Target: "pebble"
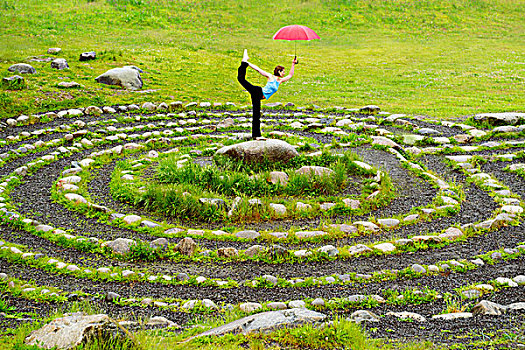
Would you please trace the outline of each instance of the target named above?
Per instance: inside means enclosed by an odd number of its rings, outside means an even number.
[[[306,305],[304,301],[302,300],[296,300],[288,302],[288,307],[291,308],[304,308]]]
[[[411,267],[414,272],[418,273],[422,273],[422,274],[426,273],[426,269],[422,266],[418,264],[413,264],[412,267]]]

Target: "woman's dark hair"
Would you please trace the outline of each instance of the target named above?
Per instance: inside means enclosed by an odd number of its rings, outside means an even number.
[[[274,75],[276,76],[280,76],[280,74],[279,73],[285,69],[283,66],[279,65],[275,67],[274,71]]]

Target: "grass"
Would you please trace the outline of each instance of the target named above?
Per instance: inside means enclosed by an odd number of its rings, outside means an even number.
[[[27,0],[22,2],[2,0],[0,4],[3,20],[0,25],[0,76],[12,76],[6,68],[31,56],[45,54],[48,47],[61,47],[63,51],[57,56],[68,59],[71,70],[53,71],[48,63],[32,62],[39,74],[26,77],[27,90],[0,90],[0,110],[5,117],[38,111],[79,106],[170,100],[249,103],[249,97],[235,80],[236,70],[243,47],[248,49],[254,63],[267,70],[279,63],[289,67],[295,44],[271,39],[276,30],[284,25],[299,23],[312,27],[323,40],[296,43],[301,62],[296,69],[296,76],[269,102],[288,101],[298,104],[342,105],[352,108],[374,103],[391,112],[429,115],[438,118],[450,118],[482,112],[525,110],[523,95],[524,75],[524,19],[525,1],[464,0],[390,1],[369,0],[347,1],[272,1],[261,3],[256,1],[120,0],[66,0],[56,7],[56,1]],[[108,69],[127,64],[136,65],[143,69],[144,90],[153,90],[145,95],[97,84],[93,79]],[[84,88],[63,91],[57,88],[58,81],[77,80]],[[78,62],[79,53],[91,50],[97,51],[97,61]],[[262,79],[250,71],[248,80],[261,85]]]

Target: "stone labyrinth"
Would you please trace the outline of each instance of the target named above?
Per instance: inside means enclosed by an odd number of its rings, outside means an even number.
[[[251,129],[250,109],[229,104],[167,103],[72,109],[10,119],[0,128],[0,200],[1,228],[0,271],[7,301],[28,317],[15,319],[17,324],[31,321],[35,314],[43,316],[80,300],[87,300],[112,316],[133,318],[163,316],[168,326],[188,327],[204,315],[220,315],[232,309],[248,314],[303,307],[325,314],[327,322],[338,315],[362,323],[372,337],[429,339],[438,342],[462,342],[465,336],[482,341],[487,334],[500,335],[517,331],[516,343],[523,341],[525,306],[525,240],[523,214],[525,191],[525,130],[523,113],[483,114],[460,121],[439,121],[382,112],[375,105],[362,108],[303,108],[278,104],[264,108],[263,129],[267,140],[250,141],[264,145],[289,143],[290,160],[260,159],[248,163],[215,154],[231,152],[234,145],[245,141]],[[13,319],[1,318],[3,323],[13,325]]]

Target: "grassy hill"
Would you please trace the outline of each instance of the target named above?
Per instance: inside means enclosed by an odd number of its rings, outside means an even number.
[[[482,112],[525,110],[525,1],[485,0],[428,1],[334,0],[291,1],[215,0],[194,1],[180,0],[0,0],[0,77],[11,76],[7,69],[12,63],[27,62],[27,57],[45,54],[49,47],[61,47],[59,56],[67,59],[70,67],[67,71],[52,70],[49,63],[31,62],[39,74],[26,76],[27,88],[19,91],[0,90],[0,112],[3,117],[65,107],[153,101],[199,101],[249,103],[249,96],[236,81],[236,69],[244,47],[249,50],[252,62],[267,70],[279,63],[289,67],[295,48],[292,42],[271,40],[272,36],[280,27],[291,24],[302,24],[313,28],[323,39],[296,43],[300,60],[294,79],[281,88],[272,101],[333,106],[359,107],[366,104],[376,104],[391,112],[421,114],[442,118],[452,118]],[[94,78],[109,69],[130,64],[143,68],[144,93],[131,92],[95,83]],[[72,80],[84,85],[83,89],[63,91],[57,87],[58,82]],[[97,51],[97,60],[87,63],[77,61],[80,53],[91,50]],[[263,78],[250,71],[248,80],[263,85]]]

